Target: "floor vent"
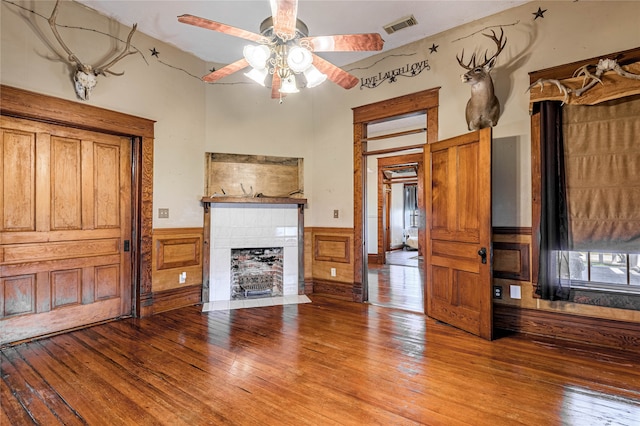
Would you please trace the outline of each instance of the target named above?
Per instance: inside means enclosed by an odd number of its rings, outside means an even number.
[[[408,16],[398,20],[389,24],[383,26],[384,30],[389,34],[391,34],[402,29],[412,26],[416,25],[417,21],[413,15]]]

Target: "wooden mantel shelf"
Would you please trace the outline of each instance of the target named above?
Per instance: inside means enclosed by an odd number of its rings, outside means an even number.
[[[216,197],[204,197],[200,200],[205,204],[218,203],[238,203],[261,204],[284,204],[307,205],[307,199],[303,198],[281,197],[249,197],[227,196],[229,197],[221,196]]]

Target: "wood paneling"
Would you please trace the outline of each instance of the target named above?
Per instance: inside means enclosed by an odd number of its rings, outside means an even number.
[[[305,229],[305,238],[310,234],[312,243],[311,257],[311,278],[314,293],[328,294],[342,298],[353,300],[354,291],[352,278],[353,274],[353,230],[349,228],[332,228],[314,227]],[[336,269],[336,276],[331,276],[331,268]]]
[[[494,278],[500,278],[517,280],[530,282],[530,261],[529,244],[520,243],[493,242],[493,254],[494,256],[493,271]]]
[[[348,236],[322,235],[314,234],[314,260],[318,262],[329,262],[350,263],[351,242],[351,238]]]
[[[19,149],[20,158],[8,157],[16,163],[3,163],[3,183],[10,187],[3,197],[3,214],[9,227],[0,226],[2,255],[0,266],[3,298],[1,311],[8,313],[7,317],[0,316],[0,344],[20,340],[132,314],[130,252],[124,251],[124,241],[131,240],[131,143],[129,138],[1,115],[0,119],[2,152],[16,152],[15,147],[30,148],[31,152]],[[14,182],[18,178],[25,178],[24,193],[16,193]],[[28,277],[29,285],[14,286],[24,277]],[[14,217],[27,218],[17,226],[12,222]],[[121,307],[116,311],[112,310],[114,304]],[[16,201],[8,197],[17,196]]]
[[[216,194],[220,195],[224,194],[236,196],[244,194],[243,189],[248,193],[256,194],[261,193],[268,196],[284,197],[293,192],[304,190],[304,179],[303,160],[299,158],[230,154],[208,153],[207,158],[206,170],[207,168],[205,195],[210,196]]]
[[[203,228],[166,228],[164,229],[155,229],[153,236],[154,245],[153,260],[153,293],[156,293],[183,287],[202,285],[202,264]],[[186,283],[179,283],[179,275],[186,271]]]
[[[164,228],[153,230],[153,291],[143,294],[140,301],[141,316],[147,316],[170,310],[202,303],[203,255],[204,234],[202,228]],[[186,279],[184,283],[180,283],[180,273],[186,273]]]
[[[168,269],[199,265],[201,257],[202,237],[166,239],[158,237],[156,241],[157,259],[156,266],[157,270],[161,270]]]
[[[153,166],[153,151],[154,121],[92,106],[88,104],[64,100],[0,84],[0,113],[4,115],[29,119],[66,126],[81,130],[88,130],[130,137],[132,141],[133,160],[129,166],[133,167],[132,188],[133,197],[132,217],[133,223],[140,225],[136,232],[137,238],[132,244],[132,251],[139,256],[132,261],[133,266],[134,286],[132,293],[135,299],[133,314],[140,315],[140,300],[142,295],[151,292],[152,278]],[[36,183],[48,178],[49,168],[36,170]],[[38,146],[37,155],[47,155],[48,141]],[[5,206],[0,204],[1,223],[8,224],[4,214]],[[39,203],[48,203],[47,194],[39,193]],[[40,215],[39,223],[46,223],[43,219],[44,212],[35,208],[35,215]]]
[[[183,307],[201,304],[202,285],[188,285],[183,287],[160,291],[151,293],[145,296],[141,303],[146,316],[177,309]]]
[[[534,336],[543,336],[558,339],[583,343],[603,348],[610,348],[633,352],[640,354],[640,324],[574,315],[570,314],[523,308],[506,305],[496,305],[494,309],[494,320],[496,328],[513,331]]]
[[[1,228],[7,231],[34,231],[36,222],[35,217],[36,156],[36,135],[32,132],[23,131],[16,129],[5,129],[2,133],[2,140],[0,144],[1,162],[0,185],[5,193],[0,199],[2,223]],[[5,200],[11,200],[11,203],[6,203]]]

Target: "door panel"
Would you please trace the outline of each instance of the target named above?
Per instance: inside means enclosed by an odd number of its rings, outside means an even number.
[[[124,240],[131,240],[131,142],[126,138],[7,117],[1,117],[0,141],[2,177],[0,252],[0,344],[82,326],[131,313],[131,253],[123,251]]]
[[[426,279],[425,306],[427,315],[487,339],[492,339],[491,253],[491,129],[485,129],[466,135],[427,145],[425,152],[425,162],[428,166],[426,184],[427,240],[425,262],[425,275]],[[487,252],[487,262],[483,264],[478,252],[483,246]]]

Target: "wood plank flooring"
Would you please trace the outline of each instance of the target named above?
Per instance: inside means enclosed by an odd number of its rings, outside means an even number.
[[[385,265],[369,264],[368,269],[368,289],[369,303],[379,306],[390,307],[418,312],[424,312],[423,288],[423,260],[419,260],[417,251],[396,250],[387,253]]]
[[[640,360],[629,354],[591,350],[585,347],[507,336],[488,342],[416,313],[311,295],[313,303],[202,313],[198,307],[189,307],[144,318],[117,321],[1,350],[0,425],[211,425],[220,424],[259,425],[628,425],[640,424]]]

